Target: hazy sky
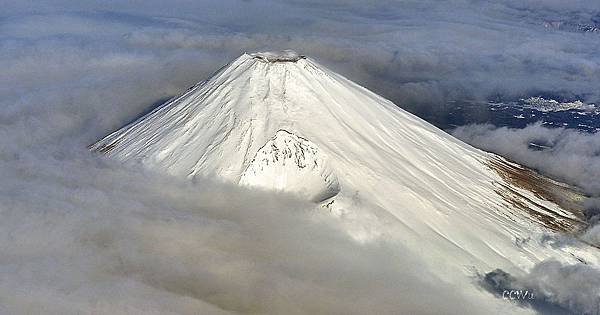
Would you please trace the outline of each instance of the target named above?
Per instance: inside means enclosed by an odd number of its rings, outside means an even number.
[[[4,4],[1,34],[4,42],[0,53],[11,62],[0,80],[24,83],[18,78],[20,70],[43,58],[48,65],[27,72],[39,71],[39,75],[47,74],[50,66],[63,67],[62,77],[81,70],[79,62],[111,56],[113,66],[124,69],[120,76],[147,68],[154,80],[167,80],[178,91],[203,78],[222,64],[246,51],[290,48],[314,57],[352,79],[412,110],[422,112],[437,109],[448,100],[471,98],[479,99],[498,96],[517,97],[532,93],[547,92],[560,93],[593,102],[600,100],[596,83],[600,81],[600,33],[577,32],[577,27],[600,24],[600,1],[509,0],[499,1],[468,0],[432,1],[226,1],[219,1],[57,1],[22,1]],[[89,68],[86,75],[93,76],[94,70]]]
[[[291,48],[315,58],[332,69],[416,112],[439,111],[447,100],[496,96],[515,97],[540,91],[560,92],[590,102],[600,101],[600,33],[582,33],[576,26],[599,23],[600,1],[519,0],[493,1],[460,0],[432,1],[223,1],[0,1],[0,215],[0,313],[26,312],[75,313],[90,309],[106,313],[179,313],[235,311],[280,313],[284,311],[340,313],[388,312],[401,309],[409,313],[485,313],[487,309],[509,312],[523,311],[474,288],[474,283],[443,284],[395,239],[360,246],[345,233],[343,223],[311,210],[312,206],[287,196],[265,196],[207,180],[193,185],[99,159],[86,151],[86,146],[134,117],[157,101],[180,93],[243,52]],[[553,278],[543,283],[550,304],[573,305],[576,310],[591,308],[589,293],[574,291],[565,296],[559,288],[566,278]],[[572,274],[566,267],[549,265],[560,274]],[[423,295],[435,303],[421,303]],[[598,271],[585,269],[586,276]]]

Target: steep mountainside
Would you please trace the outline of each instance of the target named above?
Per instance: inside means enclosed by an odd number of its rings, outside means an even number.
[[[215,176],[250,187],[280,190],[298,194],[315,202],[318,208],[332,213],[348,221],[348,232],[359,241],[367,242],[390,233],[400,233],[408,246],[424,254],[433,265],[482,270],[493,268],[529,267],[540,260],[552,257],[568,260],[582,259],[593,261],[597,258],[578,246],[554,249],[544,241],[544,236],[554,231],[575,230],[581,226],[580,212],[570,199],[578,197],[564,192],[563,187],[555,183],[556,189],[539,190],[547,180],[541,176],[535,178],[536,183],[527,182],[532,177],[520,166],[471,147],[377,95],[322,66],[310,58],[287,51],[280,53],[244,54],[223,68],[208,80],[200,83],[141,118],[92,145],[91,149],[122,161],[143,163],[146,167],[161,169],[173,175],[187,177]]]

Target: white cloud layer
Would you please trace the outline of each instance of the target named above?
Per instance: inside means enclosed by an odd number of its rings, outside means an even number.
[[[401,240],[391,236],[369,243],[357,243],[345,230],[344,222],[312,204],[283,195],[262,194],[207,180],[192,183],[154,174],[133,166],[128,168],[95,158],[83,150],[66,154],[62,148],[28,148],[2,157],[0,167],[3,179],[0,183],[1,214],[0,231],[0,313],[15,314],[47,313],[58,314],[98,313],[103,314],[213,314],[229,313],[310,314],[318,313],[337,314],[394,313],[400,310],[415,314],[464,313],[507,308],[487,295],[477,292],[466,279],[462,286],[443,282],[426,269],[417,256],[403,246]]]
[[[130,120],[153,103],[179,93],[243,51],[290,48],[315,57],[332,68],[415,111],[438,110],[447,99],[482,98],[498,93],[514,95],[540,90],[565,91],[593,101],[598,99],[596,83],[600,81],[598,34],[586,34],[545,28],[544,21],[569,17],[589,23],[600,9],[596,1],[473,1],[396,1],[268,2],[227,0],[223,1],[128,2],[118,1],[23,1],[1,4],[0,21],[0,199],[0,313],[195,313],[245,312],[250,313],[413,313],[486,313],[489,309],[507,312],[521,311],[473,288],[469,282],[452,284],[441,282],[395,238],[360,245],[347,236],[342,223],[289,196],[268,196],[208,181],[183,182],[101,160],[87,153],[85,146]]]
[[[102,50],[118,54],[126,53],[128,58],[140,60],[149,66],[152,55],[166,62],[164,71],[185,70],[189,76],[178,75],[183,81],[170,81],[180,90],[208,74],[211,65],[224,63],[246,51],[292,49],[318,59],[340,72],[414,111],[428,113],[446,109],[442,106],[447,100],[480,99],[499,96],[514,97],[537,92],[549,92],[574,96],[593,103],[600,99],[595,83],[600,81],[599,33],[580,32],[578,27],[600,25],[600,5],[595,1],[519,1],[507,0],[397,1],[387,0],[365,1],[224,1],[174,1],[170,2],[146,1],[142,4],[118,1],[86,2],[72,1],[34,2],[22,1],[3,6],[2,36],[7,40],[1,52],[17,62],[12,68],[26,65],[35,59],[47,45],[62,46],[55,54],[64,57],[63,62],[82,57],[77,50],[83,47],[87,52]],[[567,29],[560,25],[574,25]],[[62,61],[50,59],[48,63]],[[11,77],[12,71],[3,75]]]
[[[587,193],[595,196],[600,195],[600,138],[597,133],[584,133],[572,129],[544,127],[540,122],[521,129],[503,127],[499,128],[488,124],[460,126],[451,133],[458,138],[479,148],[500,154],[519,163],[539,170],[543,173],[560,180],[581,187]],[[530,143],[541,144],[551,148],[544,150],[535,150],[530,147]]]

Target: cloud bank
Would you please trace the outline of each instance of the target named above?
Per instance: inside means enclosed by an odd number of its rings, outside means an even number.
[[[66,146],[29,145],[24,143],[18,152],[5,151],[1,158],[0,207],[0,313],[13,314],[45,313],[50,314],[78,314],[83,313],[112,314],[226,314],[230,313],[291,314],[336,314],[395,313],[401,311],[418,314],[463,313],[467,312],[484,313],[487,309],[506,310],[510,308],[474,289],[469,281],[452,284],[442,281],[426,268],[417,255],[403,246],[402,240],[391,235],[369,243],[358,243],[347,233],[347,224],[312,204],[289,196],[260,193],[208,180],[182,181],[133,166],[122,166],[93,156],[81,148],[65,153]],[[44,122],[37,126],[52,133],[52,122]]]
[[[498,128],[490,124],[460,126],[451,133],[458,138],[479,148],[499,154],[522,164],[538,170],[545,174],[571,184],[581,187],[587,193],[593,196],[600,196],[600,137],[596,134],[583,133],[570,129],[544,127],[540,122],[521,129],[516,129],[504,127]],[[531,143],[545,146],[549,149],[539,150],[531,148]]]
[[[166,4],[156,1],[145,1],[143,5],[118,1],[88,2],[84,4],[75,1],[33,2],[24,1],[3,6],[3,54],[16,64],[6,66],[13,69],[36,64],[35,59],[45,53],[53,56],[38,70],[41,74],[51,64],[69,63],[66,68],[77,68],[77,60],[86,61],[80,50],[110,52],[124,58],[111,62],[139,62],[138,67],[149,66],[148,72],[157,77],[156,71],[172,72],[170,83],[179,91],[208,75],[215,65],[224,63],[246,51],[292,49],[315,58],[371,89],[380,93],[413,112],[433,116],[448,109],[446,103],[452,100],[520,97],[532,93],[549,92],[574,96],[593,103],[600,99],[595,83],[600,81],[600,58],[595,52],[600,50],[599,32],[585,31],[585,26],[600,25],[600,5],[595,1],[488,1],[484,0],[420,1],[248,1],[227,0],[216,2],[177,1]],[[4,74],[5,78],[20,79],[11,71]],[[153,62],[154,56],[164,62]],[[575,25],[569,29],[560,25]]]

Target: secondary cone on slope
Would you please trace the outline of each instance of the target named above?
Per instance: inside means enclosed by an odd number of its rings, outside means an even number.
[[[498,267],[505,265],[511,256],[518,256],[516,265],[522,266],[534,263],[553,254],[535,243],[527,252],[514,246],[514,239],[546,232],[545,222],[549,220],[558,227],[578,223],[577,215],[564,210],[544,197],[517,186],[495,171],[491,162],[502,159],[471,147],[379,96],[322,66],[315,61],[291,51],[244,54],[223,68],[208,80],[200,83],[146,115],[92,145],[91,149],[123,161],[135,161],[182,177],[215,176],[243,185],[293,192],[318,202],[325,201],[335,213],[353,213],[358,222],[357,237],[368,238],[377,222],[390,220],[401,224],[407,242],[416,246],[426,239],[430,246],[430,255],[440,258],[452,251],[456,265],[482,265]]]

